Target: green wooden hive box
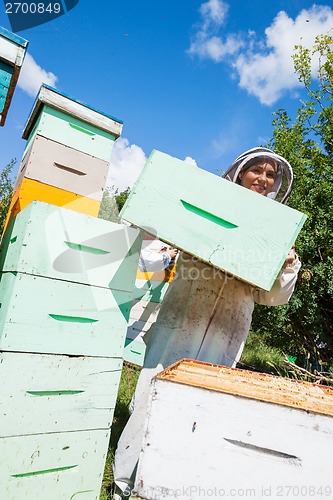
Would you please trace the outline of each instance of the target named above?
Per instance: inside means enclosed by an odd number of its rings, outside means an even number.
[[[15,272],[5,272],[0,274],[0,301],[1,305],[0,326],[0,351],[27,352],[110,357],[122,357],[130,309],[132,304],[132,292],[113,290],[108,288],[88,286],[67,281],[52,279]]]
[[[152,234],[158,238],[242,280],[265,290],[270,290],[307,216],[298,211],[250,191],[208,172],[159,151],[153,151],[131,192],[120,214],[122,218]],[[163,182],[166,176],[173,179],[172,183]]]
[[[114,411],[122,367],[122,358],[112,358],[84,356],[69,356],[8,352],[0,352],[0,377],[2,382],[1,393],[0,438],[23,435],[102,429],[110,430]],[[17,375],[19,365],[19,377]]]
[[[28,140],[23,158],[37,135],[42,136],[105,161],[109,162],[114,142],[121,134],[122,128],[122,121],[77,100],[43,83],[41,87],[24,129],[22,138]]]
[[[9,224],[4,234],[0,248],[0,272],[12,271],[96,286],[131,292],[133,292],[142,240],[142,233],[135,229],[124,225],[111,222],[38,201],[34,201],[22,210]]]
[[[5,458],[0,468],[0,498],[10,500],[32,499],[37,500],[99,500],[103,474],[110,436],[110,430],[100,429],[93,430],[57,433],[51,433],[15,436],[0,438],[0,455]]]
[[[4,125],[8,111],[21,69],[28,44],[27,40],[11,32],[0,26],[0,126]]]

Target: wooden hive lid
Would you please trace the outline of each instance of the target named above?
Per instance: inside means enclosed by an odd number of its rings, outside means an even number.
[[[206,363],[196,360],[184,359],[172,365],[156,376],[156,379],[164,380],[210,390],[290,407],[333,417],[333,389],[327,386],[255,372]]]
[[[5,38],[18,45],[25,48],[27,47],[29,42],[25,39],[11,32],[3,27],[0,26],[0,37]]]
[[[24,129],[22,137],[24,139],[28,139],[36,121],[44,105],[47,105],[84,121],[85,122],[112,134],[117,138],[121,135],[123,121],[103,112],[98,110],[93,107],[71,97],[46,84],[42,84],[31,111]]]

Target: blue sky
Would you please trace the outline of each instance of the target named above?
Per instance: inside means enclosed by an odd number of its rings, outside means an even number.
[[[186,159],[213,173],[224,170],[236,156],[246,149],[265,143],[272,135],[272,113],[279,108],[285,108],[293,118],[304,94],[294,74],[291,57],[294,45],[298,43],[311,47],[317,34],[328,32],[333,25],[333,11],[328,2],[314,4],[308,0],[268,1],[253,0],[249,2],[212,0],[144,0],[140,2],[133,0],[80,0],[77,6],[65,15],[47,24],[17,33],[29,41],[28,51],[5,126],[0,129],[0,165],[4,167],[14,156],[17,160],[14,177],[19,166],[25,144],[21,134],[41,83],[45,82],[70,95],[124,121],[123,133],[113,149],[108,184],[123,189],[133,183],[151,151],[157,149],[181,159]],[[0,8],[0,25],[11,29],[2,2]]]

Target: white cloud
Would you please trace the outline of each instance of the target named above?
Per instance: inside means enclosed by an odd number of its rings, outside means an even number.
[[[207,2],[202,4],[199,10],[201,15],[201,22],[198,30],[195,35],[187,52],[191,55],[196,55],[203,59],[206,58],[219,62],[227,55],[231,55],[238,51],[243,42],[238,40],[234,35],[227,36],[226,40],[224,43],[221,38],[215,35],[224,24],[228,13],[228,4],[227,4],[221,0],[210,0]]]
[[[229,64],[239,82],[239,86],[258,98],[262,104],[273,105],[285,92],[295,90],[301,85],[294,71],[292,56],[294,52],[294,46],[300,44],[311,49],[318,34],[327,34],[333,25],[333,11],[330,7],[314,5],[309,9],[302,9],[295,19],[288,16],[286,12],[280,11],[266,30],[264,39],[257,38],[255,33],[252,29],[245,35],[230,33],[223,37],[219,35],[219,29],[224,22],[227,9],[226,4],[220,0],[211,0],[210,2],[202,4],[200,10],[202,17],[202,23],[191,43],[188,53],[204,59],[209,59],[215,62],[224,62]],[[218,5],[224,10],[224,14],[218,14]],[[316,62],[314,63],[313,75],[315,75]]]
[[[187,156],[184,161],[189,164],[197,167],[198,166],[196,162],[196,160],[191,157]]]
[[[215,24],[221,26],[224,22],[227,15],[228,9],[229,8],[228,4],[220,0],[208,0],[207,2],[202,4],[199,10],[203,19],[203,23],[202,30],[208,29],[209,25]]]
[[[40,67],[28,52],[25,57],[23,65],[20,74],[18,82],[18,86],[32,97],[36,96],[42,83],[55,87],[58,77],[51,72],[48,72]]]
[[[108,177],[106,185],[109,187],[113,186],[120,191],[124,190],[128,187],[132,188],[134,183],[146,162],[147,159],[142,149],[138,146],[134,144],[130,145],[128,139],[120,137],[115,143],[112,152]]]
[[[213,36],[209,37],[200,35],[192,42],[190,48],[187,53],[191,54],[196,55],[203,59],[206,58],[211,59],[216,62],[220,62],[227,56],[232,55],[238,52],[240,48],[244,45],[243,41],[238,39],[233,35],[227,36],[226,41],[222,42],[221,38],[217,36]]]
[[[313,5],[309,10],[302,10],[294,20],[282,11],[278,13],[273,22],[265,31],[266,39],[265,52],[247,52],[240,54],[234,65],[239,77],[239,85],[250,93],[258,97],[261,103],[269,105],[274,104],[286,91],[295,89],[300,86],[297,76],[294,72],[292,56],[294,52],[294,46],[300,44],[311,49],[317,35],[327,33],[333,25],[333,10],[329,7]],[[313,61],[313,73],[315,76],[316,61]]]

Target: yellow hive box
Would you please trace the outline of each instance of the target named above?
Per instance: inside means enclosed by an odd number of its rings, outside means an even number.
[[[13,196],[5,224],[4,230],[5,230],[10,220],[20,212],[26,206],[33,201],[41,201],[50,204],[62,207],[88,215],[97,217],[100,209],[100,202],[74,193],[30,179],[24,178],[18,187]]]

